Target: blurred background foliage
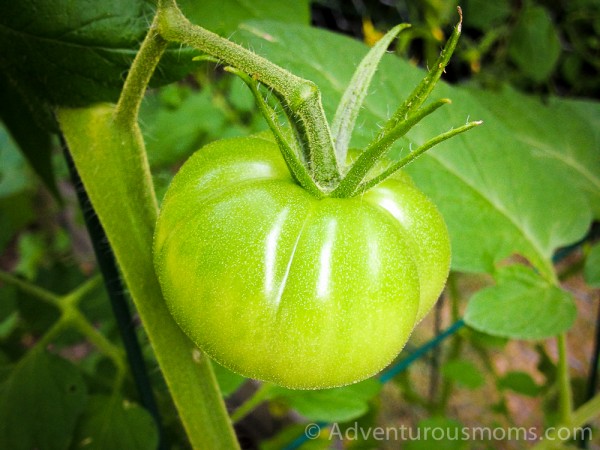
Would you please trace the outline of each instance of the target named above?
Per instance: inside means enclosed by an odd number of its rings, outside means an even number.
[[[461,6],[466,17],[460,44],[445,79],[455,82],[472,82],[491,89],[507,82],[527,92],[594,98],[598,98],[600,81],[597,76],[600,62],[600,3],[596,0],[521,0],[500,0],[491,2],[483,0],[447,1],[426,0],[417,2],[386,0],[380,2],[320,0],[313,5],[313,23],[323,27],[336,29],[344,33],[369,41],[374,33],[385,31],[401,21],[412,23],[412,28],[402,35],[396,47],[397,53],[423,66],[429,61],[434,61],[454,22],[456,6]]]

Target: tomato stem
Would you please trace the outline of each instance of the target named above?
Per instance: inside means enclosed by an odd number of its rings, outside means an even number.
[[[160,0],[158,15],[158,31],[164,39],[189,45],[249,75],[261,83],[273,89],[276,96],[283,102],[286,113],[290,115],[290,123],[297,133],[305,156],[307,169],[317,185],[324,191],[331,190],[339,181],[340,175],[330,131],[321,102],[321,94],[314,83],[296,76],[269,61],[238,45],[192,23],[181,13],[174,0]]]
[[[249,414],[261,404],[266,401],[270,399],[272,393],[275,386],[271,384],[267,383],[263,383],[254,393],[250,398],[243,403],[232,413],[231,418],[232,422],[237,423]]]
[[[132,64],[120,95],[115,111],[115,120],[125,126],[134,126],[137,122],[140,106],[146,90],[155,69],[159,62],[161,57],[166,49],[168,42],[161,37],[157,31],[157,18],[156,16]]]
[[[277,114],[266,102],[259,90],[258,82],[253,78],[233,67],[226,67],[225,70],[233,73],[239,76],[248,86],[251,90],[256,100],[261,112],[268,124],[278,144],[284,159],[293,178],[306,190],[318,198],[324,197],[323,193],[315,183],[313,179],[310,175],[306,167],[299,158],[297,152],[293,149],[284,135],[284,131],[280,125],[276,121]]]
[[[174,321],[166,306],[153,264],[152,250],[153,236],[158,210],[141,133],[137,124],[128,128],[116,119],[113,105],[101,104],[85,108],[71,109],[61,108],[57,110],[57,118],[78,172],[106,234],[149,339],[191,444],[195,448],[239,448],[217,385],[210,361],[189,339]],[[98,172],[99,167],[111,169]]]
[[[600,413],[600,392],[593,397],[593,398],[582,405],[576,410],[572,414],[570,422],[562,422],[551,429],[548,429],[544,440],[539,441],[538,444],[531,450],[550,450],[560,448],[559,443],[573,438],[573,432],[581,433],[585,432],[584,436],[578,435],[585,439],[589,439],[593,436],[590,428],[581,428],[597,417]],[[565,428],[568,428],[571,433],[564,433]]]

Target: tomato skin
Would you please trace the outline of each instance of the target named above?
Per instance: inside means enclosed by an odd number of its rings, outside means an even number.
[[[219,141],[204,147],[186,162],[171,184],[162,206],[155,235],[155,266],[168,307],[178,324],[196,344],[218,362],[241,374],[292,388],[309,389],[333,387],[360,381],[378,372],[391,362],[403,347],[414,327],[436,300],[444,285],[449,266],[449,242],[444,222],[432,203],[416,189],[405,175],[399,175],[360,196],[346,199],[316,199],[293,181],[275,143],[265,138],[252,137]]]

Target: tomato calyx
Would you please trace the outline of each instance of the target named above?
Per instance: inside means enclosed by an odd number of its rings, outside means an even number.
[[[358,112],[363,103],[374,72],[387,48],[399,33],[410,26],[403,23],[392,29],[367,54],[358,67],[342,98],[331,128],[324,124],[321,131],[330,135],[335,145],[336,159],[329,163],[335,165],[334,170],[325,170],[324,173],[337,173],[339,167],[342,174],[339,179],[323,179],[314,166],[326,164],[318,155],[323,151],[319,148],[312,148],[306,134],[311,132],[291,116],[289,122],[294,135],[279,124],[275,110],[266,102],[257,77],[252,77],[232,66],[225,69],[238,75],[250,88],[264,117],[275,137],[276,141],[294,179],[305,189],[317,197],[347,198],[363,193],[378,184],[437,144],[479,125],[482,121],[473,121],[432,138],[380,173],[368,179],[368,175],[396,141],[404,136],[419,122],[445,104],[451,103],[450,99],[441,99],[423,106],[446,67],[459,39],[462,23],[462,11],[458,8],[459,20],[438,59],[423,79],[384,125],[380,133],[361,153],[357,160],[346,168],[345,164],[348,146]],[[295,95],[292,101],[283,97],[277,97],[286,112],[302,106],[302,101]],[[309,95],[315,95],[313,91],[308,90]]]
[[[366,97],[372,78],[381,59],[396,36],[411,25],[402,24],[393,28],[374,45],[358,66],[340,102],[330,128],[326,119],[319,90],[313,82],[299,77],[242,47],[190,22],[177,7],[175,0],[159,0],[157,32],[161,39],[192,46],[207,55],[199,59],[215,60],[240,77],[250,88],[275,138],[293,179],[307,191],[316,197],[348,198],[367,191],[437,144],[481,124],[481,121],[472,121],[430,139],[380,173],[371,176],[394,142],[406,135],[417,123],[449,101],[445,98],[423,106],[444,71],[457,44],[462,28],[462,10],[458,7],[459,20],[437,60],[419,84],[386,122],[376,137],[364,150],[356,161],[347,166],[348,147],[358,114]],[[289,126],[280,126],[277,112],[266,102],[264,88],[278,100]]]

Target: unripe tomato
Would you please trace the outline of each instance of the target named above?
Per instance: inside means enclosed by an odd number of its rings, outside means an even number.
[[[292,388],[326,388],[357,382],[382,370],[400,352],[417,322],[426,314],[442,291],[449,269],[450,250],[446,226],[434,205],[414,186],[406,174],[397,174],[364,194],[350,198],[316,198],[294,182],[276,144],[265,138],[253,137],[218,141],[196,152],[175,176],[162,205],[155,236],[155,265],[166,302],[176,322],[200,348],[221,364],[240,374]]]

